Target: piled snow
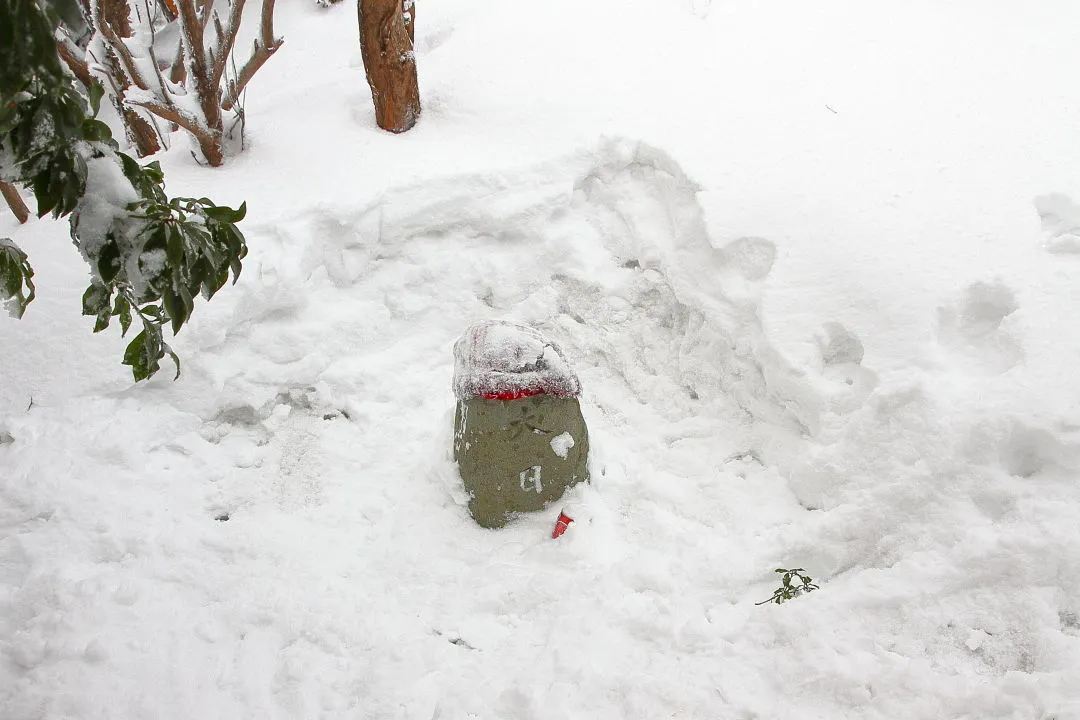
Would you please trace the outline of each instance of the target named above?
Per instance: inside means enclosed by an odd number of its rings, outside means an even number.
[[[144,718],[934,718],[1080,717],[1080,601],[1071,584],[1080,573],[1080,335],[1073,251],[1080,96],[1059,77],[1079,62],[1076,4],[856,3],[552,2],[521,4],[472,1],[419,7],[417,45],[426,115],[403,137],[378,132],[356,53],[350,6],[281,5],[276,24],[289,41],[251,83],[248,151],[219,171],[196,167],[179,137],[163,161],[171,193],[248,206],[249,257],[239,283],[200,307],[173,346],[184,360],[184,376],[131,388],[118,364],[121,342],[110,333],[92,337],[77,310],[87,271],[58,223],[0,221],[36,265],[39,297],[22,321],[0,322],[0,718]],[[451,457],[454,343],[471,324],[496,318],[529,325],[560,345],[579,376],[590,435],[592,483],[568,498],[574,521],[558,541],[549,539],[560,506],[492,532],[473,525]],[[804,567],[821,589],[780,605],[755,606],[776,588],[775,567]]]
[[[544,393],[561,397],[577,397],[581,392],[580,382],[567,362],[561,348],[534,329],[517,323],[488,320],[470,327],[454,346],[454,368],[453,387],[456,396],[460,399],[496,394]]]

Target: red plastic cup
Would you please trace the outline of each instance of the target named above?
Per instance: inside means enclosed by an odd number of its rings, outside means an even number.
[[[552,534],[552,538],[555,539],[561,536],[566,530],[569,524],[573,522],[573,519],[566,514],[565,511],[561,511]]]

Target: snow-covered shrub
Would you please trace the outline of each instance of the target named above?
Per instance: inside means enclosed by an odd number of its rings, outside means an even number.
[[[96,317],[95,332],[105,329],[116,316],[125,335],[137,314],[143,328],[129,344],[123,357],[137,381],[154,375],[166,354],[180,363],[163,338],[162,326],[168,322],[176,334],[192,313],[194,295],[213,296],[231,275],[236,279],[247,247],[237,225],[247,210],[217,206],[207,198],[167,198],[157,162],[143,166],[119,150],[108,126],[95,118],[104,91],[92,84],[86,100],[75,91],[62,69],[53,38],[54,13],[22,0],[0,0],[0,179],[32,187],[39,215],[70,216],[71,237],[91,268],[91,284],[83,298],[83,313]],[[9,239],[0,239],[0,299],[7,300],[15,315],[21,315],[33,297],[32,271],[25,254]]]
[[[157,151],[161,124],[155,117],[186,130],[194,138],[206,163],[216,167],[224,162],[225,114],[234,111],[241,126],[243,121],[242,98],[248,82],[284,41],[274,35],[273,20],[275,0],[262,0],[259,31],[246,60],[238,67],[232,55],[246,4],[244,0],[227,0],[216,4],[185,0],[175,0],[163,7],[126,0],[87,0],[88,20],[93,32],[84,48],[76,41],[73,33],[61,26],[56,41],[66,66],[87,87],[95,84],[104,87],[125,124],[131,143],[143,156]]]

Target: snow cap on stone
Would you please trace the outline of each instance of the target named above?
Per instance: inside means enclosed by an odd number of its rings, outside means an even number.
[[[533,328],[508,321],[492,321],[488,320],[472,325],[454,345],[455,366],[453,386],[456,397],[460,399],[496,395],[531,394],[541,393],[562,397],[577,397],[580,393],[580,381],[569,365],[560,347]]]

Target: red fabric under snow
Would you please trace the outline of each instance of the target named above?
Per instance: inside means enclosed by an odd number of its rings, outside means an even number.
[[[485,399],[498,400],[514,400],[544,394],[544,390],[540,389],[528,389],[524,390],[499,392],[482,394],[479,396]]]

